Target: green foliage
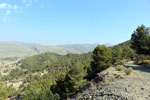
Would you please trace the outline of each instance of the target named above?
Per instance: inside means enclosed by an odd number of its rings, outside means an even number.
[[[12,87],[14,86],[9,86],[8,88],[7,86],[8,97],[12,97],[17,95],[20,91],[15,89],[15,88]]]
[[[139,54],[150,54],[150,28],[148,28],[143,25],[139,26],[136,30],[136,32],[135,30],[131,37],[131,45],[134,50]]]
[[[43,69],[49,65],[51,65],[56,62],[63,57],[61,56],[56,54],[50,53],[46,53],[38,55],[30,57],[29,57],[21,61],[22,65],[21,64],[21,68],[30,70],[35,71],[39,71]]]
[[[35,75],[29,74],[24,81],[24,83],[29,83],[40,80],[41,78],[39,75]]]
[[[2,83],[0,83],[0,100],[5,100],[8,96],[8,92],[6,88],[4,88]]]
[[[89,72],[87,73],[92,77],[94,77],[97,73],[102,71],[106,69],[111,66],[111,53],[109,49],[108,47],[107,49],[107,47],[103,45],[101,45],[97,46],[94,50],[92,55],[93,61],[91,63],[91,67]],[[90,74],[91,73],[93,74]]]
[[[2,81],[11,80],[15,79],[13,78],[18,78],[23,75],[24,75],[24,72],[18,68],[11,70],[10,74],[8,75],[6,75],[2,77],[1,78]]]
[[[150,60],[145,60],[144,59],[143,64],[150,64]]]
[[[69,86],[69,91],[74,93],[74,92],[79,90],[86,82],[86,80],[84,79],[87,74],[85,70],[83,65],[79,63],[78,63],[74,65],[67,74],[66,77],[65,81],[68,82]]]
[[[111,49],[112,53],[112,61],[113,63],[117,61],[118,59],[122,59],[122,49],[120,45],[116,45],[118,46],[115,46]]]
[[[22,94],[22,91],[24,95],[22,96],[24,100],[59,100],[59,95],[56,93],[52,93],[50,90],[51,86],[54,85],[56,86],[56,81],[62,81],[62,88],[66,87],[70,90],[65,90],[68,91],[69,92],[64,92],[65,93],[67,93],[67,95],[70,95],[74,93],[80,89],[86,82],[85,78],[87,69],[90,67],[90,63],[92,59],[91,54],[92,53],[80,54],[82,55],[77,54],[59,55],[51,53],[45,53],[38,55],[29,57],[19,62],[20,64],[21,62],[21,66],[20,66],[22,69],[17,68],[12,70],[9,75],[6,75],[1,78],[2,81],[15,80],[20,78],[23,80],[24,80],[19,91],[16,91],[14,88],[10,87],[7,89],[9,98],[10,97],[15,96],[20,92],[20,89]],[[41,73],[45,75],[42,76],[40,75]],[[61,94],[62,93],[64,90],[61,90]],[[48,93],[50,97],[47,97]],[[77,72],[71,73],[74,71],[73,70]],[[70,84],[69,86],[67,85],[66,84]],[[45,71],[46,73],[43,72]],[[60,88],[60,83],[59,86]],[[13,91],[15,92],[10,92]],[[72,72],[71,71],[72,68]],[[77,71],[78,69],[78,73]],[[77,77],[76,75],[77,73]],[[65,85],[64,84],[65,81]]]
[[[63,98],[67,98],[71,95],[72,95],[77,91],[84,85],[85,85],[87,81],[88,80],[84,79],[87,74],[85,68],[84,70],[84,66],[80,63],[76,63],[73,67],[71,67],[70,71],[67,73],[65,77],[63,77],[57,81],[57,85],[52,88],[53,91],[59,93],[62,99]]]
[[[133,72],[133,68],[132,67],[128,67],[130,68],[126,69],[125,73],[128,75],[129,75]]]
[[[136,64],[142,65],[142,66],[146,67],[150,67],[150,55],[137,55],[136,60]]]
[[[90,66],[91,56],[90,52],[89,54],[85,54],[79,55],[69,54],[65,56],[60,56],[55,58],[57,59],[46,64],[49,64],[47,65],[45,64],[46,67],[45,68],[43,63],[42,61],[41,63],[39,59],[39,63],[39,64],[43,65],[43,67],[49,71],[49,72],[50,73],[46,74],[40,78],[37,78],[37,80],[35,80],[36,77],[32,75],[30,75],[25,79],[27,79],[27,83],[30,82],[32,82],[27,86],[25,87],[23,91],[25,91],[24,100],[30,99],[28,98],[32,98],[32,100],[38,100],[39,96],[39,94],[41,94],[40,90],[41,91],[43,91],[43,95],[40,95],[41,97],[39,98],[44,98],[46,94],[43,89],[47,89],[51,87],[52,88],[52,84],[54,87],[56,87],[51,90],[55,90],[53,94],[59,93],[62,96],[60,97],[66,98],[66,97],[71,95],[77,91],[86,83],[86,79],[83,78],[87,75],[86,72],[87,68]],[[30,63],[27,62],[31,61],[27,58],[24,64],[25,65],[29,65],[30,67]],[[33,56],[32,60],[33,59],[35,59],[39,56]],[[28,69],[28,67],[23,67],[25,68],[32,71],[35,69]],[[49,56],[50,57],[46,57],[48,62],[48,60],[52,58]],[[34,61],[32,65],[37,65]],[[52,54],[48,52],[47,56]],[[55,56],[57,56],[56,54]],[[27,99],[25,99],[26,97]]]
[[[117,69],[115,70],[120,71],[125,71],[127,69],[122,65],[118,65],[114,67]]]
[[[38,100],[60,100],[60,96],[57,94],[53,94],[50,89],[45,89],[43,92],[43,89],[40,93]]]
[[[150,60],[144,60],[142,63],[143,67],[150,67]]]
[[[25,91],[25,97],[24,95],[23,100],[60,100],[60,98],[58,94],[53,94],[50,89],[51,88],[45,88],[47,89],[43,88],[40,88],[32,86],[32,88],[28,89],[30,90]]]
[[[127,68],[122,65],[118,65],[114,67],[116,68],[115,69],[118,71],[121,71],[125,73],[127,74],[125,75],[129,75],[133,72],[133,68],[131,67]]]
[[[40,80],[36,81],[28,85],[24,88],[25,94],[23,98],[25,98],[22,100],[59,100],[59,95],[60,95],[63,98],[67,98],[69,96],[73,94],[77,91],[86,83],[86,79],[84,79],[87,74],[86,72],[86,68],[80,62],[75,64],[74,64],[71,68],[67,73],[59,71],[57,72],[56,70],[55,75],[53,72],[52,74],[54,75],[48,74],[44,75]],[[51,91],[47,89],[50,89],[50,86],[54,93],[50,93]],[[60,94],[58,95],[57,93],[59,93]],[[49,96],[52,95],[54,96]],[[53,84],[53,88],[52,86]]]
[[[150,59],[150,55],[136,55],[136,57],[135,62],[140,65],[147,64]]]
[[[134,52],[132,48],[131,50],[130,44],[129,40],[128,42],[126,42],[123,44],[124,43],[120,44],[119,44],[111,48],[112,56],[112,63],[115,64],[117,63],[118,65],[120,61],[120,65],[121,63],[122,65],[121,60],[127,59],[127,61],[130,61],[131,58],[132,60],[135,56],[135,52]]]
[[[25,69],[31,70],[32,72],[41,71],[45,69],[51,70],[53,69],[57,70],[63,67],[70,67],[77,62],[81,62],[83,64],[87,67],[91,66],[90,65],[91,58],[91,54],[89,53],[80,55],[76,54],[70,54],[63,56],[64,55],[59,55],[51,53],[45,53],[43,54],[38,55],[30,57],[29,57],[21,61],[22,65],[20,66]]]
[[[60,98],[58,94],[53,94],[50,89],[51,85],[54,84],[54,80],[47,78],[47,76],[45,76],[44,79],[43,79],[39,81],[34,82],[28,85],[24,88],[24,93],[25,91],[23,98],[23,100],[60,100]]]
[[[126,46],[122,47],[122,58],[129,59],[129,58],[133,58],[135,55],[134,51],[128,46],[124,47]]]
[[[0,100],[6,100],[8,97],[12,97],[17,95],[20,91],[19,90],[17,91],[16,89],[11,86],[7,87],[7,88],[3,86],[3,83],[0,83]]]

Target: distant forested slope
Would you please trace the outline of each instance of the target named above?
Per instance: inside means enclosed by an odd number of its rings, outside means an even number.
[[[30,70],[34,71],[38,71],[42,70],[46,68],[57,68],[57,69],[61,67],[70,67],[77,62],[80,62],[86,66],[87,66],[91,65],[89,63],[91,60],[91,53],[86,53],[81,55],[77,54],[75,54],[61,55],[50,53],[43,53],[41,54],[29,57],[20,61],[21,65],[21,68]]]

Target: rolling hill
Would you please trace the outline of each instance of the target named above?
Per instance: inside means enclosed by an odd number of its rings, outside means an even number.
[[[18,58],[23,57],[30,56],[46,52],[48,52],[64,55],[71,53],[72,54],[77,54],[86,53],[93,50],[98,44],[77,44],[61,45],[54,46],[42,45],[29,43],[13,42],[0,42],[0,58],[9,58],[20,57]]]

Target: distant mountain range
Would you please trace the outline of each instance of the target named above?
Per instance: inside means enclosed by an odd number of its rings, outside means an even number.
[[[86,53],[92,51],[93,51],[93,49],[99,44],[77,44],[61,45],[54,46],[42,45],[29,43],[13,42],[0,42],[0,58],[6,58],[19,57],[23,57],[30,56],[46,52],[50,52],[63,55],[70,53],[77,54]],[[110,46],[110,43],[109,45],[107,44],[106,46]]]

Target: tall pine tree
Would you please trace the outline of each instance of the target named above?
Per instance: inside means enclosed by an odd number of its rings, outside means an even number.
[[[61,98],[67,98],[71,95],[72,95],[77,91],[84,85],[86,84],[87,80],[85,78],[86,74],[87,75],[86,71],[84,67],[81,63],[77,62],[74,66],[73,64],[73,68],[72,66],[71,68],[68,73],[67,73],[65,78],[63,82],[62,80],[57,81],[57,85],[55,89],[56,89],[56,91],[60,94]]]
[[[139,26],[136,30],[136,32],[135,30],[131,37],[131,47],[139,54],[150,54],[150,28],[148,28],[143,25]]]
[[[111,53],[109,49],[110,48],[105,47],[107,46],[101,45],[99,45],[94,49],[93,54],[92,56],[93,60],[91,63],[91,67],[89,73],[88,73],[92,79],[93,76],[94,78],[96,74],[106,69],[111,66]]]

